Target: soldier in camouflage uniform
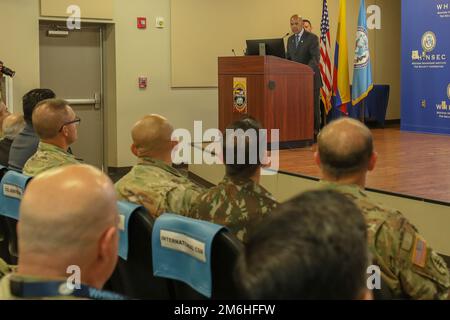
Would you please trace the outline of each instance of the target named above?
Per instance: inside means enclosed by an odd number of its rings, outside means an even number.
[[[97,169],[86,165],[70,165],[59,168],[51,169],[35,177],[28,186],[22,200],[20,210],[20,226],[18,230],[18,244],[20,255],[17,271],[6,276],[0,282],[0,299],[118,299],[120,296],[101,291],[101,289],[114,271],[118,257],[118,230],[119,218],[114,187],[109,178]],[[72,290],[66,284],[80,285],[79,289]]]
[[[321,169],[323,177],[321,188],[337,190],[354,200],[364,213],[368,230],[368,244],[374,260],[374,264],[380,267],[383,279],[395,298],[422,299],[448,299],[450,290],[450,281],[449,272],[443,259],[436,253],[413,225],[398,211],[387,208],[373,201],[364,191],[367,172],[372,171],[375,167],[377,155],[373,150],[373,142],[370,130],[358,121],[350,119],[341,119],[331,123],[320,133],[318,141],[318,151],[315,155],[316,162]]]
[[[69,146],[77,140],[77,125],[80,121],[66,101],[55,99],[51,99],[43,101],[37,105],[33,112],[32,118],[34,129],[40,138],[40,142],[37,151],[25,164],[23,171],[24,174],[33,177],[49,169],[71,164],[77,164],[78,162],[73,155],[67,152]]]
[[[126,175],[116,183],[115,187],[119,199],[143,205],[150,213],[155,218],[164,212],[184,215],[188,215],[192,205],[197,196],[204,190],[201,187],[192,182],[179,171],[171,166],[172,162],[171,156],[172,150],[178,143],[171,140],[173,128],[166,119],[158,115],[148,115],[136,123],[132,130],[132,135],[133,143],[131,148],[134,155],[138,157],[138,164]]]
[[[207,191],[200,196],[191,214],[193,218],[205,220],[226,226],[241,240],[245,242],[248,233],[248,229],[258,223],[262,218],[270,213],[277,206],[277,202],[271,194],[259,184],[261,168],[260,158],[255,164],[251,164],[249,153],[251,143],[249,138],[243,146],[236,143],[238,140],[228,136],[224,148],[225,160],[227,153],[232,152],[236,155],[240,152],[245,152],[245,164],[236,164],[237,156],[233,157],[233,162],[226,162],[226,175],[222,181],[215,187]],[[258,131],[261,127],[259,123],[250,118],[245,118],[232,124],[228,129],[236,130],[241,129],[245,131],[249,130],[254,130]]]

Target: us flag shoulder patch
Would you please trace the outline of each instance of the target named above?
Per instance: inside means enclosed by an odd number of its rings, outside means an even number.
[[[422,238],[420,236],[416,235],[412,258],[412,263],[417,266],[424,268],[426,264],[427,254],[427,250],[426,241]]]

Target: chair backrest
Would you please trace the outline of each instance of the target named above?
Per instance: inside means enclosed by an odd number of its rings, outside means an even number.
[[[19,219],[19,211],[20,203],[28,183],[32,178],[11,170],[6,173],[1,181],[0,192],[0,215],[1,215],[17,220]]]
[[[9,232],[7,223],[5,217],[1,216],[0,217],[0,258],[2,259],[9,264],[14,264],[13,259],[10,254],[9,247]]]
[[[19,209],[21,200],[26,187],[29,182],[32,178],[10,170],[5,173],[1,181],[0,188],[0,228],[4,235],[4,240],[2,243],[2,248],[0,248],[0,252],[5,255],[2,258],[10,264],[16,264],[18,255],[16,226],[19,218]],[[8,250],[4,249],[7,245]]]
[[[119,255],[122,259],[126,260],[128,259],[129,241],[128,242],[129,236],[129,221],[132,215],[140,208],[142,208],[142,206],[135,204],[123,201],[118,201],[117,205],[118,205],[119,216],[120,220],[119,227],[119,234],[120,238],[119,243]]]
[[[126,260],[120,257],[115,270],[113,274],[105,286],[105,289],[125,295],[129,298],[159,300],[167,300],[172,299],[173,295],[172,283],[165,279],[159,278],[153,276],[152,249],[152,238],[153,220],[145,208],[138,206],[130,216],[127,227],[128,231],[128,252]]]
[[[168,278],[173,280],[175,299],[185,300],[213,298],[211,299],[229,299],[236,298],[236,290],[233,279],[233,271],[236,260],[243,248],[242,244],[227,229],[222,226],[173,214],[164,214],[157,219],[153,232],[153,258],[155,275]]]

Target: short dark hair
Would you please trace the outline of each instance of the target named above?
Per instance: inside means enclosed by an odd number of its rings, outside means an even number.
[[[345,196],[335,191],[324,190],[307,192],[283,204],[250,233],[244,252],[238,260],[236,267],[236,282],[242,291],[242,298],[269,300],[320,299],[356,299],[361,297],[365,286],[368,263],[367,232],[365,221],[361,212],[355,204]]]
[[[23,102],[23,109],[24,119],[29,123],[33,122],[32,121],[32,114],[34,109],[38,103],[44,100],[51,99],[55,98],[56,96],[54,92],[50,89],[33,89],[24,95],[22,100]]]
[[[374,151],[373,138],[369,129],[362,123],[356,120],[347,118],[343,118],[332,122],[325,127],[318,135],[318,151],[322,169],[335,177],[342,177],[366,169]],[[335,127],[345,123],[349,124],[355,130],[346,130],[346,132],[341,132],[337,133],[333,131]],[[343,136],[337,136],[342,133],[346,134]]]
[[[225,135],[223,146],[223,156],[226,167],[226,175],[232,177],[249,178],[254,175],[257,169],[261,166],[260,155],[260,146],[259,144],[261,124],[255,119],[247,115],[233,123],[226,129],[234,131],[234,135]],[[243,155],[246,159],[239,159],[239,155]],[[256,151],[256,159],[254,154],[250,151]],[[253,131],[257,135],[250,135]]]
[[[303,19],[304,24],[306,22],[310,24],[312,27],[312,22],[311,24],[310,20],[306,19]]]

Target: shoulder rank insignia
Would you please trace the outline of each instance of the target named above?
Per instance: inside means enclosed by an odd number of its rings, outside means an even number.
[[[441,274],[445,275],[448,271],[447,267],[445,263],[441,257],[435,252],[433,251],[431,255],[431,260],[434,266],[440,274]]]

